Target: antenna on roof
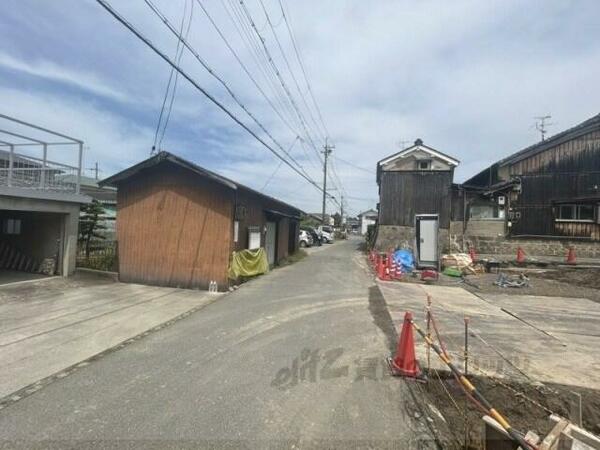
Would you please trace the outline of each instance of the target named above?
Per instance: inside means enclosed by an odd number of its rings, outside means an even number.
[[[397,146],[402,150],[403,150],[409,147],[408,146],[407,144],[410,144],[411,141],[407,140],[402,140],[402,139],[397,142]]]
[[[546,127],[550,125],[552,125],[555,123],[546,122],[553,117],[549,114],[548,114],[544,116],[537,116],[533,118],[536,120],[535,125],[536,129],[540,132],[541,136],[541,141],[544,141],[547,131]]]

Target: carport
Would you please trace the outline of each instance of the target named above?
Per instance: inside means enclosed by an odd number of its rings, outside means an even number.
[[[80,204],[90,202],[89,197],[80,194],[80,184],[83,141],[0,113],[0,284],[40,277],[46,275],[70,275],[74,270],[75,264]],[[65,175],[76,175],[69,182]]]

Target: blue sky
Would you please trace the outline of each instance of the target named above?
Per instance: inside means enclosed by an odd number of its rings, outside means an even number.
[[[600,26],[600,3],[596,1],[421,1],[284,1],[313,90],[334,145],[335,185],[341,185],[349,198],[347,208],[352,214],[376,205],[377,190],[374,173],[354,168],[343,160],[373,171],[377,160],[399,150],[398,143],[422,138],[425,143],[461,160],[455,179],[459,182],[496,160],[539,140],[532,117],[552,113],[551,135],[600,112]],[[92,0],[11,0],[4,2],[0,23],[0,111],[81,138],[86,142],[85,167],[99,161],[103,177],[148,157],[170,68]],[[264,191],[309,211],[320,211],[320,193],[284,165],[275,173],[279,161],[181,78],[162,147],[259,190],[273,176]],[[267,104],[215,32],[195,0],[151,0],[176,25],[195,3],[188,41],[285,148],[291,145],[296,137]],[[172,58],[177,42],[142,0],[110,0],[111,4]],[[201,0],[257,80],[264,80],[225,9],[233,7],[231,0]],[[261,135],[261,132],[190,54],[184,54],[180,66]],[[302,106],[258,0],[243,0],[297,101]],[[263,0],[302,90],[303,80],[276,0]],[[315,181],[322,181],[315,149],[295,144],[291,152]]]

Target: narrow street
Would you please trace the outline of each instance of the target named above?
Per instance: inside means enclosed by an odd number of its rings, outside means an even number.
[[[277,269],[181,320],[103,357],[0,411],[0,448],[83,448],[87,447],[126,448],[267,447],[296,448],[361,446],[383,448],[435,448],[434,435],[423,411],[424,405],[417,385],[389,377],[384,361],[395,338],[387,310],[358,250],[361,240],[353,239],[310,250],[307,258],[293,265]]]

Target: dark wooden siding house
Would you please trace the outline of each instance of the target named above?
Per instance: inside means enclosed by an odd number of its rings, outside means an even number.
[[[459,161],[423,144],[422,140],[418,139],[413,146],[379,161],[377,165],[377,180],[379,187],[379,212],[376,243],[376,247],[381,250],[399,247],[411,247],[420,261],[425,265],[437,266],[438,249],[444,249],[448,236],[451,214],[451,192],[454,170]]]
[[[258,246],[266,248],[270,264],[276,264],[297,250],[298,224],[301,210],[246,187],[167,152],[160,153],[104,180],[101,184],[117,187],[117,236],[119,251],[119,276],[121,281],[164,286],[205,289],[213,279],[222,290],[228,286],[227,272],[232,251]]]
[[[576,126],[520,151],[492,165],[454,189],[454,203],[464,206],[456,210],[453,220],[460,221],[462,225],[452,228],[464,230],[463,239],[474,245],[481,253],[513,253],[518,245],[536,255],[563,255],[567,246],[577,246],[580,256],[600,257],[600,115],[596,115]]]

